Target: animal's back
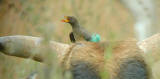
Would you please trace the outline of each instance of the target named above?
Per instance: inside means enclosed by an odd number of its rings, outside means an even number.
[[[125,42],[120,43],[113,47],[113,55],[110,59],[106,60],[104,58],[104,48],[99,45],[99,43],[84,42],[76,43],[72,50],[67,53],[69,53],[67,57],[64,61],[66,66],[70,66],[68,67],[71,71],[73,76],[73,79],[102,79],[100,75],[100,71],[101,73],[104,69],[105,70],[109,73],[109,79],[150,79],[150,72],[148,67],[142,55],[141,55],[142,53],[136,45],[136,42],[129,41],[129,43],[127,40],[127,43]]]

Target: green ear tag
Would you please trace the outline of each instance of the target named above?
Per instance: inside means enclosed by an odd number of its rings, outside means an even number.
[[[99,42],[100,40],[100,35],[98,34],[93,34],[90,41],[93,42]]]

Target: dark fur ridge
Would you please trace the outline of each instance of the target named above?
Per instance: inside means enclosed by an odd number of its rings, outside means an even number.
[[[91,64],[90,66],[89,63],[84,62],[80,62],[74,65],[73,66],[71,70],[71,71],[73,75],[73,79],[101,79],[97,74],[95,70],[96,69],[91,68]]]
[[[116,79],[148,79],[147,69],[144,63],[141,62],[134,59],[135,60],[129,60],[123,64],[121,65],[120,70]]]

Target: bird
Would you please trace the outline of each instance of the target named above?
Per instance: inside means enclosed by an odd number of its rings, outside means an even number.
[[[75,43],[73,42],[80,41],[85,41],[83,40],[87,41],[94,42],[99,42],[100,40],[100,35],[98,34],[92,34],[89,32],[83,27],[82,27],[76,18],[77,17],[71,16],[65,16],[65,19],[62,20],[62,22],[69,23],[72,27],[72,33],[71,31],[69,35],[71,42]]]

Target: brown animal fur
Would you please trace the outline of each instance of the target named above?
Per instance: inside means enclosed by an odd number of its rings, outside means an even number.
[[[104,49],[101,48],[97,43],[85,42],[78,42],[80,43],[73,44],[68,51],[64,56],[64,57],[61,58],[61,64],[64,65],[65,65],[65,66],[68,70],[71,66],[71,63],[74,63],[78,61],[82,61],[82,60],[87,62],[90,63],[94,63],[93,67],[94,66],[103,66],[99,64],[103,64],[104,62],[104,56],[103,58],[104,54]]]
[[[136,41],[120,41],[113,47],[113,51],[112,54],[113,52],[113,57],[111,59],[107,60],[106,67],[108,71],[110,74],[111,79],[114,79],[120,75],[118,74],[122,72],[118,72],[121,70],[120,67],[122,65],[126,62],[130,60],[136,60],[144,64],[146,68],[148,73],[147,72],[148,78],[149,79],[150,79],[150,70],[145,61],[142,55],[143,53],[138,47],[136,44]]]
[[[101,47],[103,46],[99,43],[83,42],[81,42],[73,44],[66,54],[61,59],[61,64],[67,69],[71,69],[73,64],[75,64],[79,62],[79,61],[83,61],[87,62],[91,64],[91,68],[94,68],[96,72],[99,72],[105,70],[109,73],[110,79],[114,79],[118,77],[120,77],[119,76],[121,72],[118,72],[122,69],[120,67],[126,62],[130,60],[136,60],[140,62],[145,65],[145,66],[147,70],[148,79],[149,79],[149,75],[150,73],[149,69],[146,64],[142,55],[142,51],[140,50],[139,49],[136,44],[136,41],[119,41],[118,43],[117,41],[113,47],[113,53],[112,51],[113,56],[109,59],[105,61],[104,56],[104,48],[106,47]],[[109,44],[108,42],[107,44]]]

